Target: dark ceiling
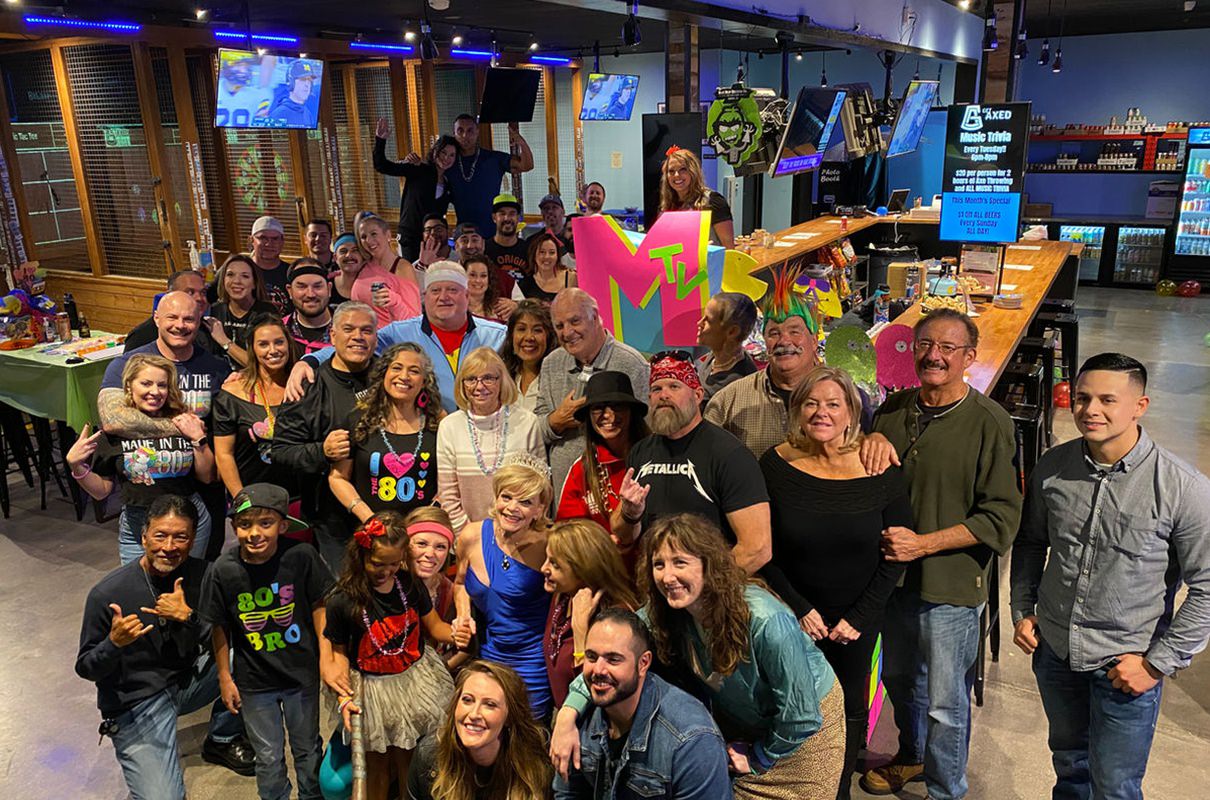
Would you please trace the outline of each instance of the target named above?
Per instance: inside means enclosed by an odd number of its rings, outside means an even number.
[[[208,9],[210,24],[244,26],[248,20],[258,31],[348,37],[359,31],[367,40],[398,41],[408,21],[415,28],[424,8],[423,0],[364,0],[342,3],[327,0],[248,0],[124,0],[120,6],[103,0],[64,0],[61,6],[47,0],[26,0],[21,9],[63,12],[84,17],[122,16],[146,23],[174,25],[193,22],[197,8]],[[621,31],[627,9],[627,0],[581,0],[573,4],[540,0],[448,0],[448,10],[429,10],[436,37],[443,48],[455,29],[484,45],[490,40],[489,30],[495,30],[499,44],[504,50],[524,51],[533,34],[543,50],[563,54],[590,53],[594,42],[599,41],[605,57],[621,46]],[[1184,12],[1184,0],[1027,0],[1027,27],[1030,37],[1057,36],[1066,6],[1065,35],[1153,30],[1205,28],[1210,50],[1210,0],[1198,0],[1193,12]],[[704,27],[700,28],[700,47],[753,50],[772,48],[771,31],[778,23],[771,19],[765,31],[731,23],[725,31]],[[711,8],[694,0],[641,0],[640,14],[664,17]],[[646,18],[642,20],[643,41],[623,52],[659,52],[665,49],[663,20]],[[980,13],[989,0],[975,0],[972,13]]]

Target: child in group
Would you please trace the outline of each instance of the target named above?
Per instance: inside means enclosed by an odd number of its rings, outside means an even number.
[[[409,544],[408,567],[414,577],[427,588],[433,608],[441,619],[452,623],[456,616],[453,581],[446,574],[455,537],[451,518],[445,510],[438,506],[425,506],[414,510],[407,515],[405,522],[408,532]],[[427,638],[453,674],[460,666],[471,658],[471,648],[462,649]]]
[[[230,711],[241,716],[255,755],[255,772],[259,797],[263,800],[289,800],[291,787],[285,764],[285,735],[289,736],[300,800],[322,800],[318,774],[323,750],[319,734],[319,662],[331,656],[317,634],[325,628],[324,598],[332,585],[332,576],[311,544],[279,539],[283,533],[306,525],[288,516],[289,492],[273,484],[258,483],[245,486],[234,498],[229,512],[240,546],[224,552],[204,579],[200,618],[210,625],[222,699]],[[235,652],[233,668],[229,657],[232,646]]]
[[[337,692],[343,721],[348,729],[351,714],[362,714],[362,733],[366,754],[368,800],[387,800],[392,771],[405,783],[413,752],[420,740],[435,733],[455,687],[445,664],[432,648],[425,648],[421,629],[435,640],[465,647],[471,637],[469,621],[456,620],[453,627],[434,611],[427,587],[408,570],[409,531],[401,514],[380,511],[362,524],[350,540],[344,569],[329,597],[325,636],[331,642],[332,678],[329,685]],[[356,669],[361,679],[361,704],[354,704],[350,668]]]

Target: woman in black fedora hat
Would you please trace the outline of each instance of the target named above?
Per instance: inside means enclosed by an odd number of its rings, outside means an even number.
[[[619,502],[617,494],[626,471],[626,460],[631,447],[650,433],[645,421],[647,405],[635,397],[630,379],[624,372],[602,371],[592,375],[585,388],[585,403],[575,414],[585,431],[585,452],[573,465],[563,486],[556,515],[556,519],[587,518],[599,523],[606,531],[611,531],[610,514]]]

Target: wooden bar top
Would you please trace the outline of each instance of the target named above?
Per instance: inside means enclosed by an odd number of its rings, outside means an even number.
[[[986,394],[996,383],[1028,329],[1046,295],[1072,251],[1070,242],[1030,241],[1008,246],[1002,280],[1003,293],[1018,293],[1024,295],[1021,309],[1000,309],[990,303],[981,303],[976,306],[979,316],[973,320],[981,333],[976,359],[966,373],[968,384]],[[915,304],[891,322],[913,326],[921,317],[920,304]]]

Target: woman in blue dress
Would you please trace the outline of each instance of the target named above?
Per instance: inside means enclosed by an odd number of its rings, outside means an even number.
[[[455,582],[455,601],[458,618],[470,618],[472,603],[487,628],[480,632],[480,658],[509,665],[524,679],[535,718],[548,718],[552,701],[545,663],[543,638],[549,602],[540,570],[545,560],[552,490],[547,464],[525,453],[510,456],[493,477],[494,505],[487,520],[469,523],[459,534],[457,542],[458,573]]]

